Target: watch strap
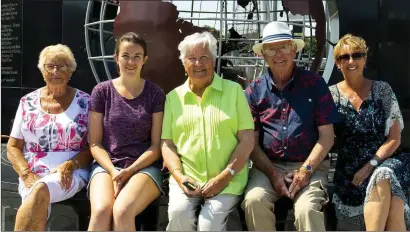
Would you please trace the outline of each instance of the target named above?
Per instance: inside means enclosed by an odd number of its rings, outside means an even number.
[[[310,173],[308,174],[313,174],[313,170],[312,166],[308,165],[302,165],[299,170],[303,172]]]
[[[235,175],[235,171],[231,168],[227,167],[226,169],[233,177]]]

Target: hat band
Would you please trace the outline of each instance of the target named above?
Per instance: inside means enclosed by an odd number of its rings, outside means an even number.
[[[263,38],[262,41],[265,42],[274,40],[283,39],[292,39],[292,36],[289,34],[273,34],[275,35],[270,35]]]

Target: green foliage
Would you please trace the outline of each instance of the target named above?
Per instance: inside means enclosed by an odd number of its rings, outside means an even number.
[[[305,37],[304,42],[305,40],[304,54],[306,54],[308,56],[314,57],[316,53],[317,50],[316,37],[312,36],[313,37]]]

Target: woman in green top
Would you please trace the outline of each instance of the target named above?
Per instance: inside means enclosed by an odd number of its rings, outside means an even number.
[[[166,98],[162,134],[162,152],[165,164],[172,174],[169,186],[170,190],[169,195],[170,199],[168,211],[169,221],[167,229],[172,231],[217,230],[225,230],[228,215],[235,207],[247,183],[248,175],[247,160],[254,146],[254,137],[253,133],[254,125],[250,110],[240,84],[223,79],[214,73],[217,43],[216,39],[208,32],[189,35],[179,44],[180,56],[188,77],[186,82],[169,93]],[[195,216],[199,209],[199,217]]]

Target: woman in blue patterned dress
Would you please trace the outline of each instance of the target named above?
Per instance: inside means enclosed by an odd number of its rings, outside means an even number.
[[[369,80],[363,77],[363,71],[367,57],[367,47],[365,41],[361,38],[349,34],[341,38],[334,50],[334,55],[338,68],[343,74],[344,80],[330,87],[331,92],[342,120],[335,127],[336,140],[338,155],[334,178],[335,190],[333,197],[336,209],[336,215],[339,220],[343,220],[351,224],[365,225],[366,230],[405,230],[410,228],[410,213],[408,200],[410,181],[410,155],[401,153],[399,148],[403,126],[403,120],[396,97],[391,88],[386,82]]]

